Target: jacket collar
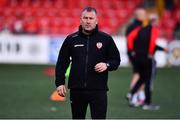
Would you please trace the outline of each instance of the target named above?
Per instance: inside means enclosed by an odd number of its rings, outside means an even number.
[[[136,19],[134,21],[135,26],[136,25],[141,25],[142,23],[142,22]]]

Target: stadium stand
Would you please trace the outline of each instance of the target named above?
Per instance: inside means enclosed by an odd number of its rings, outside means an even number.
[[[162,36],[163,36],[169,40],[173,39],[173,31],[175,27],[175,24],[180,21],[180,19],[179,19],[177,14],[178,10],[174,10],[173,12],[171,11],[165,10],[160,22],[160,26],[161,30],[163,30]]]
[[[90,5],[96,7],[99,13],[100,18],[100,28],[107,32],[111,34],[116,34],[121,26],[127,21],[136,6],[140,4],[143,0],[134,0],[134,5],[133,3],[132,5],[130,0],[110,0],[112,1],[106,0],[101,1],[99,0],[63,0],[10,0],[7,2],[5,1],[1,3],[0,14],[1,18],[1,23],[0,28],[1,30],[6,29],[7,29],[11,32],[16,33],[22,33],[37,34],[35,33],[44,34],[66,34],[72,32],[74,32],[77,27],[79,24],[79,14],[82,9],[86,6]]]
[[[79,19],[80,11],[86,6],[92,6],[98,9],[99,16],[99,25],[100,29],[113,35],[119,34],[122,26],[127,23],[129,19],[133,14],[134,9],[141,4],[142,4],[143,0],[133,0],[133,5],[131,0],[10,0],[8,1],[4,0],[0,0],[0,31],[4,31],[12,33],[20,34],[24,33],[29,34],[48,34],[52,35],[56,34],[65,35],[69,33],[74,32],[77,28],[79,24]],[[176,8],[171,11],[169,10],[165,10],[163,15],[160,20],[160,28],[163,30],[162,35],[169,39],[172,39],[173,31],[176,23],[180,21],[180,7],[176,5]]]

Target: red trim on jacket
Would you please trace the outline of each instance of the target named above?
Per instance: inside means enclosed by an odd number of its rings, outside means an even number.
[[[159,31],[156,27],[152,27],[151,34],[150,43],[148,52],[151,56],[152,54],[153,56],[156,45],[156,41],[158,37],[159,33]]]
[[[141,27],[139,26],[137,27],[128,34],[127,39],[127,43],[128,51],[132,51],[134,47],[134,41],[137,36],[139,31]]]

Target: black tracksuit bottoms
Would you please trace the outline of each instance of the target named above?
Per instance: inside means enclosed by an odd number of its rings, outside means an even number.
[[[86,115],[86,113],[88,105],[90,106],[90,110],[92,119],[104,119],[106,118],[107,106],[107,91],[98,91],[82,90],[72,90],[71,88],[70,93],[70,98],[72,114],[72,118],[75,119],[85,119]]]
[[[132,95],[137,92],[143,83],[145,83],[145,94],[146,98],[145,100],[145,104],[149,104],[151,103],[152,89],[152,85],[153,85],[152,83],[154,79],[155,75],[155,71],[156,67],[155,60],[153,59],[149,59],[150,58],[146,59],[141,59],[143,60],[136,59],[134,62],[134,66],[136,70],[136,73],[137,71],[140,75],[140,78],[132,89],[131,92]]]

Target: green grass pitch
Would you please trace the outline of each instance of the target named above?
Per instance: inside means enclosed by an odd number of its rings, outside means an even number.
[[[55,89],[54,81],[54,77],[48,77],[43,74],[43,70],[48,67],[52,67],[53,66],[37,65],[11,65],[1,64],[0,67],[0,119],[11,118],[44,118],[48,119],[55,118],[71,118],[71,113],[69,101],[69,91],[67,95],[67,100],[63,102],[59,102],[51,101],[49,98],[51,94]],[[127,101],[125,100],[125,96],[128,91],[131,75],[131,68],[124,68],[120,67],[118,70],[109,74],[109,82],[108,103],[108,107],[107,118],[116,119],[121,118],[125,119],[136,118],[180,118],[180,68],[176,67],[172,68],[159,68],[157,72],[157,76],[154,82],[153,102],[160,104],[160,110],[156,111],[145,111],[140,108],[131,108],[127,105]],[[90,118],[89,109],[87,112],[87,118]]]

